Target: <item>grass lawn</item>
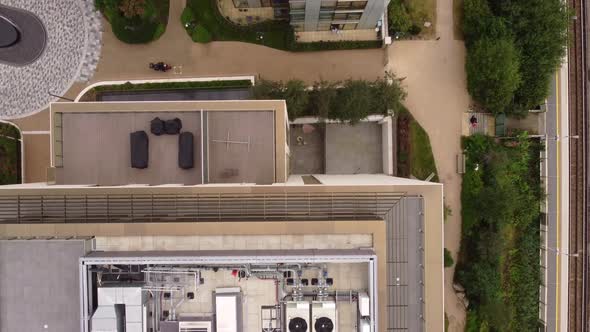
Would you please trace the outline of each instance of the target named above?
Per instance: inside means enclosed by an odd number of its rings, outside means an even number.
[[[410,166],[412,175],[421,180],[427,179],[433,172],[434,176],[431,181],[438,182],[438,178],[435,161],[432,153],[432,149],[428,135],[425,130],[421,127],[417,121],[414,120],[410,122],[410,134],[411,138],[410,145]]]
[[[430,180],[433,182],[439,182],[435,163],[429,138],[426,132],[407,110],[399,112],[397,123],[398,147],[397,151],[398,155],[398,176],[405,177],[413,176],[420,180],[424,180],[434,173],[434,177]]]
[[[436,37],[436,0],[391,0],[388,9],[388,23],[391,36],[398,33],[401,39],[415,37],[426,39],[432,39]],[[428,27],[423,26],[425,22],[430,22],[432,26]]]
[[[156,40],[165,32],[168,19],[169,9],[169,0],[95,0],[96,7],[102,12],[110,23],[114,34],[119,40],[130,44],[147,43]],[[122,11],[123,6],[131,4],[136,5],[135,9],[128,11],[127,17]],[[135,15],[128,14],[133,12]]]
[[[377,48],[382,46],[381,41],[362,41],[354,42],[350,41],[334,42],[299,43],[295,41],[293,28],[285,21],[267,21],[246,26],[237,25],[224,18],[220,13],[215,0],[187,0],[187,6],[181,15],[181,20],[191,38],[196,42],[221,41],[237,41],[263,45],[281,50],[294,51],[306,51],[369,48]],[[208,32],[208,36],[203,32],[202,27]]]
[[[18,131],[12,126],[0,122],[0,185],[20,183],[20,142],[18,141],[19,135]]]

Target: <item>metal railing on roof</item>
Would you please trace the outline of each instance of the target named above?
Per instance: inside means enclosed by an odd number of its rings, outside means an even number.
[[[9,224],[32,223],[106,223],[161,222],[169,221],[180,222],[211,221],[254,221],[325,220],[367,220],[382,219],[404,194],[400,193],[335,193],[309,192],[307,193],[229,194],[116,194],[88,195],[81,194],[51,195],[30,195],[26,194],[8,195],[0,195],[0,223]]]

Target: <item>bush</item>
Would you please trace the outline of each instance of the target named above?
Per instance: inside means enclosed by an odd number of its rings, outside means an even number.
[[[130,44],[147,43],[157,39],[165,32],[168,14],[168,0],[96,0],[95,5],[100,10],[110,22],[113,33],[119,40]]]
[[[391,112],[402,112],[404,108],[402,102],[406,95],[393,74],[387,73],[384,77],[374,81],[356,80],[348,80],[344,82],[333,82],[329,83],[324,81],[316,82],[311,89],[306,89],[304,82],[297,80],[283,82],[258,79],[253,90],[254,99],[285,99],[290,120],[303,116],[314,116],[326,119],[345,121],[354,123],[371,114],[380,114],[387,115]]]
[[[491,138],[476,134],[463,140],[467,157],[466,172],[463,178],[461,195],[463,228],[460,257],[457,267],[456,280],[465,287],[466,295],[470,302],[466,331],[479,331],[491,329],[495,331],[528,331],[537,330],[540,276],[539,253],[539,202],[541,198],[538,165],[540,144],[523,134],[505,144],[497,143]]]
[[[450,252],[447,248],[444,248],[444,268],[451,267],[454,265],[454,261]]]
[[[509,57],[516,57],[519,64],[518,71],[521,82],[513,89],[514,80],[500,86],[504,88],[511,87],[496,94],[502,95],[502,104],[509,98],[509,107],[505,109],[507,115],[522,116],[530,109],[541,103],[548,94],[551,77],[560,65],[567,45],[567,39],[568,13],[567,4],[559,0],[464,0],[464,12],[463,29],[469,57],[478,41],[486,39],[491,43],[499,43],[512,40],[515,50]],[[490,56],[487,68],[493,67],[502,68],[507,62],[507,57],[499,57],[495,58]],[[481,95],[471,95],[479,103],[486,104],[487,100],[480,100]],[[496,86],[481,86],[479,90],[494,90]],[[475,73],[472,69],[468,74],[468,79]],[[500,74],[500,69],[496,69],[496,73]],[[508,90],[513,90],[507,97]],[[503,77],[499,75],[498,80]]]
[[[212,39],[211,35],[208,30],[201,25],[197,25],[195,29],[193,31],[191,35],[191,37],[194,42],[205,43],[209,43]]]
[[[410,29],[412,25],[412,21],[405,5],[402,0],[391,0],[388,9],[389,29],[392,34],[398,33],[403,34],[407,33]]]
[[[184,28],[185,27],[186,29],[187,24],[193,23],[195,21],[195,17],[192,10],[188,7],[185,7],[182,12],[181,17],[181,22]]]
[[[466,62],[467,80],[468,92],[487,110],[497,114],[506,111],[511,103],[514,93],[520,84],[519,63],[518,55],[513,42],[509,39],[502,39],[494,40],[486,38],[475,42],[468,53]]]

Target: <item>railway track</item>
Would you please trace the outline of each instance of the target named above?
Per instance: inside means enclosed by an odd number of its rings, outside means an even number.
[[[587,202],[587,198],[590,191],[586,179],[588,175],[587,161],[588,153],[588,143],[587,90],[587,76],[588,72],[586,64],[587,60],[586,37],[586,0],[569,0],[575,18],[570,22],[570,41],[568,52],[569,75],[568,79],[569,97],[569,132],[571,136],[569,147],[570,168],[569,217],[569,256],[568,311],[568,331],[590,331],[589,318],[590,298],[588,292],[588,257],[587,253],[588,239],[588,227],[587,216],[590,211]]]

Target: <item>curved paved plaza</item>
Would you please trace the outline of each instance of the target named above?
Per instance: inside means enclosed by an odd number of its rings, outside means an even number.
[[[89,79],[97,65],[100,53],[101,25],[100,14],[95,10],[91,1],[75,0],[49,1],[27,0],[4,0],[2,5],[31,12],[39,19],[45,28],[47,36],[45,49],[39,57],[31,63],[23,66],[18,66],[0,63],[0,119],[11,119],[21,117],[35,113],[47,107],[49,103],[58,99],[50,95],[63,95],[77,81],[84,81]],[[36,37],[22,34],[22,41],[11,47],[15,47]],[[27,27],[18,27],[25,31]]]

